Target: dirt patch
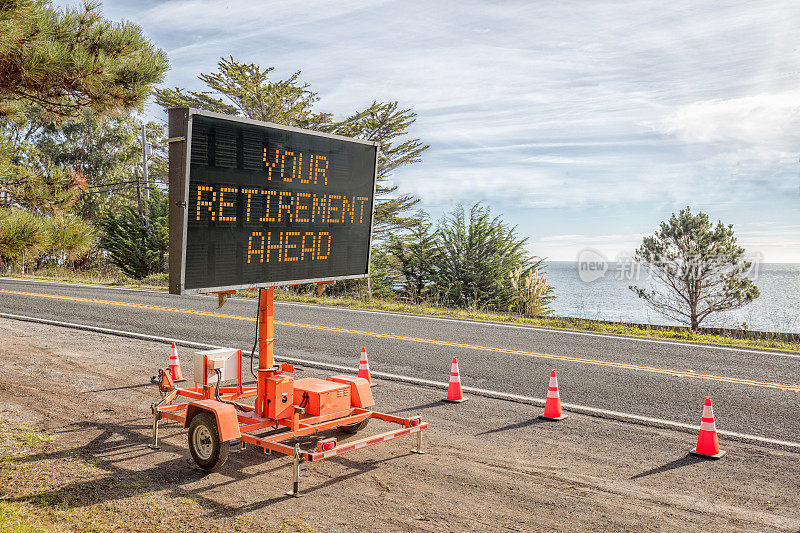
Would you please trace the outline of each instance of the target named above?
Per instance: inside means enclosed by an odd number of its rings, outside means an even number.
[[[286,522],[270,528],[256,527],[244,516],[222,517],[209,525],[204,508],[189,495],[182,496],[150,482],[147,477],[135,471],[118,470],[107,460],[99,459],[80,450],[42,445],[51,439],[46,435],[3,421],[0,426],[3,432],[3,460],[0,464],[0,477],[5,483],[1,490],[0,531],[45,531],[49,529],[66,529],[78,531],[141,530],[150,531],[184,529],[234,531],[305,531],[305,525]],[[33,440],[34,445],[24,446]]]
[[[378,410],[407,414],[421,412],[432,428],[423,436],[427,455],[411,455],[412,439],[401,439],[302,467],[302,499],[284,496],[290,484],[290,459],[249,449],[232,455],[221,471],[208,475],[197,468],[188,455],[185,430],[165,423],[161,450],[150,450],[150,404],[159,397],[148,378],[167,361],[169,346],[30,323],[0,320],[3,370],[0,374],[0,414],[3,424],[0,501],[0,524],[20,523],[21,527],[76,530],[181,530],[314,531],[412,530],[435,531],[667,530],[696,531],[717,530],[796,531],[800,528],[800,497],[797,490],[800,466],[798,453],[731,442],[722,442],[729,455],[716,462],[686,456],[693,443],[693,435],[577,415],[557,424],[539,421],[535,407],[481,398],[458,405],[440,403],[441,391],[382,381],[374,391]],[[183,350],[184,374],[191,373],[190,352]],[[382,426],[373,423],[367,432],[379,432]],[[303,377],[322,375],[308,368]]]

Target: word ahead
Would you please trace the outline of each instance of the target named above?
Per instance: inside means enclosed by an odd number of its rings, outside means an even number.
[[[279,262],[283,261],[326,260],[331,256],[332,238],[329,232],[272,231],[268,232],[257,231],[252,233],[249,238],[247,257],[248,264],[256,260],[261,263],[270,261]]]

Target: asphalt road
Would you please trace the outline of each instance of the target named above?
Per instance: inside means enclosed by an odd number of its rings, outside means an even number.
[[[717,428],[797,443],[800,432],[800,356],[767,351],[710,347],[678,342],[650,342],[639,339],[440,319],[275,302],[276,360],[284,356],[357,367],[361,345],[367,346],[371,369],[438,381],[448,380],[451,357],[457,355],[464,385],[528,396],[545,397],[549,369],[556,368],[563,402],[698,425],[704,396],[713,398]],[[58,320],[250,350],[255,333],[256,301],[233,298],[218,311],[215,298],[199,296],[177,296],[154,292],[0,279],[0,312]]]

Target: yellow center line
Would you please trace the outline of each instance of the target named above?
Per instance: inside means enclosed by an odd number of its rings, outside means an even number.
[[[280,325],[325,331],[399,340],[404,341],[475,350],[556,360],[676,376],[762,387],[800,392],[800,385],[796,385],[693,372],[602,360],[559,355],[520,350],[454,342],[442,340],[421,338],[395,334],[364,331],[310,324],[287,322],[275,320],[275,324]],[[256,318],[221,313],[108,300],[8,290],[0,289],[0,293],[12,294],[100,304],[162,311],[254,322]]]

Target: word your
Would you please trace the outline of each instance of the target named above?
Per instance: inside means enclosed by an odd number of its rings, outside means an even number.
[[[330,256],[332,245],[332,238],[329,232],[273,231],[255,231],[250,234],[249,238],[247,256],[247,263],[256,262],[262,263],[267,262],[281,262],[325,260]]]
[[[362,224],[369,219],[370,213],[365,210],[369,197],[338,194],[320,194],[308,192],[282,191],[258,188],[196,185],[194,203],[194,221],[225,222],[237,222],[249,224],[278,223],[351,224]]]
[[[286,150],[274,149],[275,157],[273,161],[268,160],[268,149],[264,147],[263,156],[263,161],[266,167],[268,175],[267,180],[281,180],[287,182],[295,181],[304,184],[308,183],[327,185],[328,160],[325,156],[310,154],[306,156],[307,164],[304,170],[303,153]]]

